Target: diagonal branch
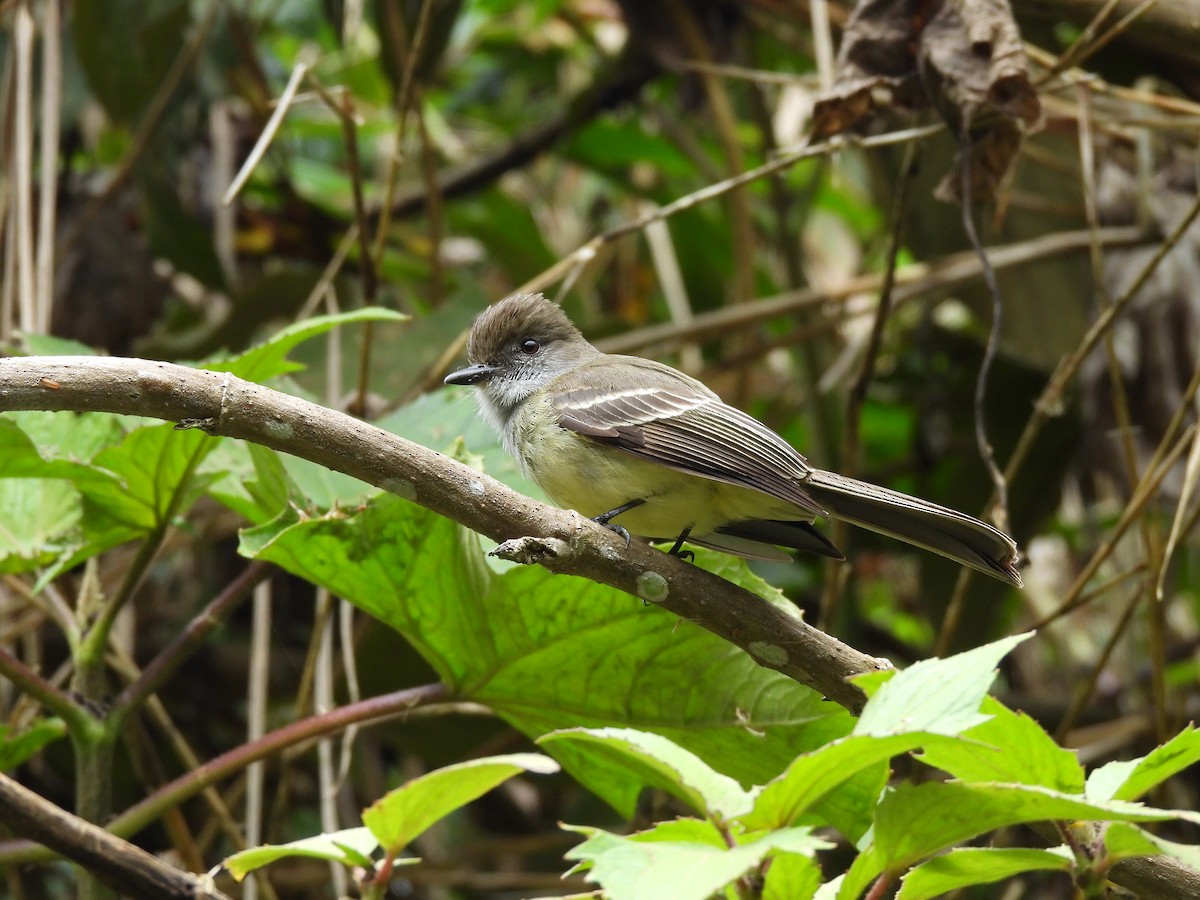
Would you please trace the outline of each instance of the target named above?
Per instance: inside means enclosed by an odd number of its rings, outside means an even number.
[[[77,862],[124,896],[148,900],[168,900],[172,898],[212,898],[218,900],[226,896],[201,877],[175,868],[142,849],[111,834],[102,828],[66,812],[0,772],[0,818],[8,826]]]
[[[388,490],[499,541],[532,536],[537,544],[525,554],[552,571],[581,576],[656,603],[745,649],[760,664],[781,672],[855,712],[866,698],[847,678],[891,665],[845,645],[739,587],[640,543],[626,549],[618,536],[574,513],[541,504],[454,460],[341,413],[225,374],[136,359],[77,357],[36,357],[0,359],[0,410],[99,410],[161,418],[203,428],[207,433],[248,440],[310,460]]]

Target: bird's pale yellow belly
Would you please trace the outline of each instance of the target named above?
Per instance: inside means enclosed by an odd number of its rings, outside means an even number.
[[[555,504],[593,518],[639,498],[646,502],[623,513],[611,520],[638,536],[671,540],[690,527],[694,537],[704,537],[729,522],[760,518],[792,520],[812,519],[809,515],[789,503],[755,491],[680,472],[557,427],[544,430],[537,452],[523,454],[527,471]]]

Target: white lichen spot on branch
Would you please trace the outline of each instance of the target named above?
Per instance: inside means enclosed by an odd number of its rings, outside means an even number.
[[[781,667],[787,664],[789,659],[787,651],[778,645],[756,640],[750,644],[748,648],[753,657],[763,664],[775,668]]]
[[[667,580],[659,573],[648,571],[640,574],[636,580],[637,595],[645,601],[653,603],[662,603],[668,598],[670,590]]]

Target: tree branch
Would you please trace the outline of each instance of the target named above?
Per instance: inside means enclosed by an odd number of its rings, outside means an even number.
[[[861,653],[729,582],[640,543],[625,548],[621,538],[577,514],[541,504],[454,460],[341,413],[224,374],[135,359],[80,357],[32,357],[0,359],[0,410],[104,411],[161,418],[204,429],[209,434],[248,440],[307,459],[388,490],[499,541],[510,541],[508,555],[539,562],[552,571],[582,576],[667,608],[746,650],[761,665],[777,670],[857,713],[866,698],[847,678],[891,665]],[[1200,896],[1200,875],[1171,859],[1141,858],[1123,862],[1112,870],[1111,879],[1144,895],[1172,900]],[[125,827],[143,821],[149,799],[117,819]]]
[[[639,543],[626,548],[618,536],[577,514],[541,504],[454,460],[341,413],[225,374],[136,359],[80,357],[32,357],[0,359],[0,410],[104,411],[155,417],[203,428],[209,434],[248,440],[310,460],[388,490],[499,541],[529,536],[537,540],[518,549],[525,559],[539,562],[552,571],[581,576],[656,603],[743,648],[761,665],[777,670],[857,713],[866,698],[847,678],[891,665],[845,645],[755,595],[705,571]]]
[[[0,820],[12,829],[33,839],[81,865],[103,882],[125,896],[148,900],[162,900],[166,898],[227,898],[203,878],[170,866],[151,854],[115,836],[103,829],[66,812],[0,772]]]

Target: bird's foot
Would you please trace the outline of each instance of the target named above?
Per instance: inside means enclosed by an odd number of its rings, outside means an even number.
[[[684,529],[668,552],[668,554],[689,563],[694,562],[695,555],[693,551],[681,549],[684,542],[689,535],[691,530],[691,526]]]
[[[628,530],[619,525],[594,520],[606,528],[624,539],[627,550],[631,544],[631,536]]]
[[[628,530],[619,525],[612,524],[611,519],[629,510],[645,503],[645,499],[635,499],[595,517],[592,520],[625,539],[626,549],[631,545],[631,536]]]

